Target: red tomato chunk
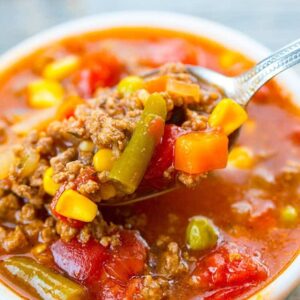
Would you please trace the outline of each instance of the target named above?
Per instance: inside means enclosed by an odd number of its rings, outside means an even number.
[[[192,278],[198,287],[205,290],[215,291],[218,290],[217,292],[213,292],[207,299],[228,299],[225,296],[229,297],[238,294],[252,285],[256,285],[266,279],[268,275],[268,270],[265,265],[261,262],[259,257],[253,253],[248,252],[248,250],[242,246],[238,246],[232,243],[230,243],[221,245],[221,247],[199,260],[192,274]]]
[[[140,274],[143,272],[147,255],[147,246],[143,239],[136,233],[132,231],[123,230],[118,232],[119,236],[120,244],[112,248],[106,248],[92,239],[87,244],[82,244],[75,240],[68,243],[59,240],[50,247],[56,264],[71,277],[89,286],[98,299],[124,299],[125,294],[130,294],[139,288],[139,282],[131,282],[131,278]]]
[[[166,125],[164,130],[164,134],[161,143],[157,146],[154,154],[147,170],[145,174],[144,179],[145,185],[151,185],[152,187],[159,188],[163,185],[163,177],[164,171],[166,171],[169,167],[173,165],[174,159],[174,154],[175,140],[183,131],[181,128],[175,125]]]

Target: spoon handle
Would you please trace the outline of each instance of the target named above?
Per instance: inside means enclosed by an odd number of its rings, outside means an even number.
[[[299,63],[300,63],[300,39],[297,40],[282,48],[270,56],[263,60],[251,69],[236,78],[239,88],[240,86],[239,96],[239,100],[240,104],[246,105],[255,92],[268,81],[275,76],[285,70]]]

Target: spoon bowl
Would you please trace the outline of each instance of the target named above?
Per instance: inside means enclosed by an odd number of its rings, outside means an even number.
[[[209,69],[198,66],[186,65],[187,71],[199,81],[201,81],[213,86],[220,90],[225,97],[230,98],[246,109],[246,107],[254,94],[268,81],[283,71],[299,63],[300,63],[300,38],[277,51],[257,64],[252,68],[244,73],[235,77],[228,77]],[[157,197],[178,188],[178,184],[173,185],[175,186],[161,190],[143,194],[137,194],[129,195],[129,199],[118,199],[99,203],[103,206],[122,206],[131,204]],[[229,149],[233,146],[239,134],[240,128],[239,128],[229,135]],[[154,76],[160,72],[159,68],[146,73],[141,76],[144,78],[148,78]]]

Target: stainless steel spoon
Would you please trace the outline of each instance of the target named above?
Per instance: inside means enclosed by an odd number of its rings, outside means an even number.
[[[224,96],[234,99],[239,104],[246,107],[254,94],[269,80],[283,71],[299,63],[300,63],[300,38],[279,50],[260,62],[252,68],[239,76],[233,77],[228,77],[221,74],[205,68],[197,66],[193,66],[187,65],[187,71],[199,80],[215,86],[223,92]],[[101,205],[106,206],[115,206],[126,205],[142,201],[156,197],[175,189],[176,187],[173,188],[134,197],[127,200],[121,200],[101,202]],[[152,71],[144,75],[144,77],[152,76],[159,72],[159,68]],[[234,133],[232,137],[230,137],[230,143],[232,144],[238,133]]]

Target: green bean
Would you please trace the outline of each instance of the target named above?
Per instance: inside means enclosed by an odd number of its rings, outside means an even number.
[[[217,244],[218,237],[218,233],[216,229],[213,225],[210,220],[205,217],[197,216],[190,219],[186,232],[186,239],[188,247],[193,250],[204,250],[212,248]]]
[[[166,103],[162,96],[158,94],[152,94],[147,101],[142,115],[140,120],[137,124],[132,136],[124,151],[114,164],[110,173],[110,178],[119,184],[124,193],[131,194],[136,190],[142,179],[154,152],[156,144],[162,138],[164,122],[167,114]]]
[[[17,279],[21,282],[30,286],[42,299],[47,300],[78,300],[83,299],[85,293],[85,289],[78,284],[57,273],[54,272],[48,268],[39,264],[32,259],[27,257],[11,257],[1,263],[2,266],[8,273],[10,275]]]

